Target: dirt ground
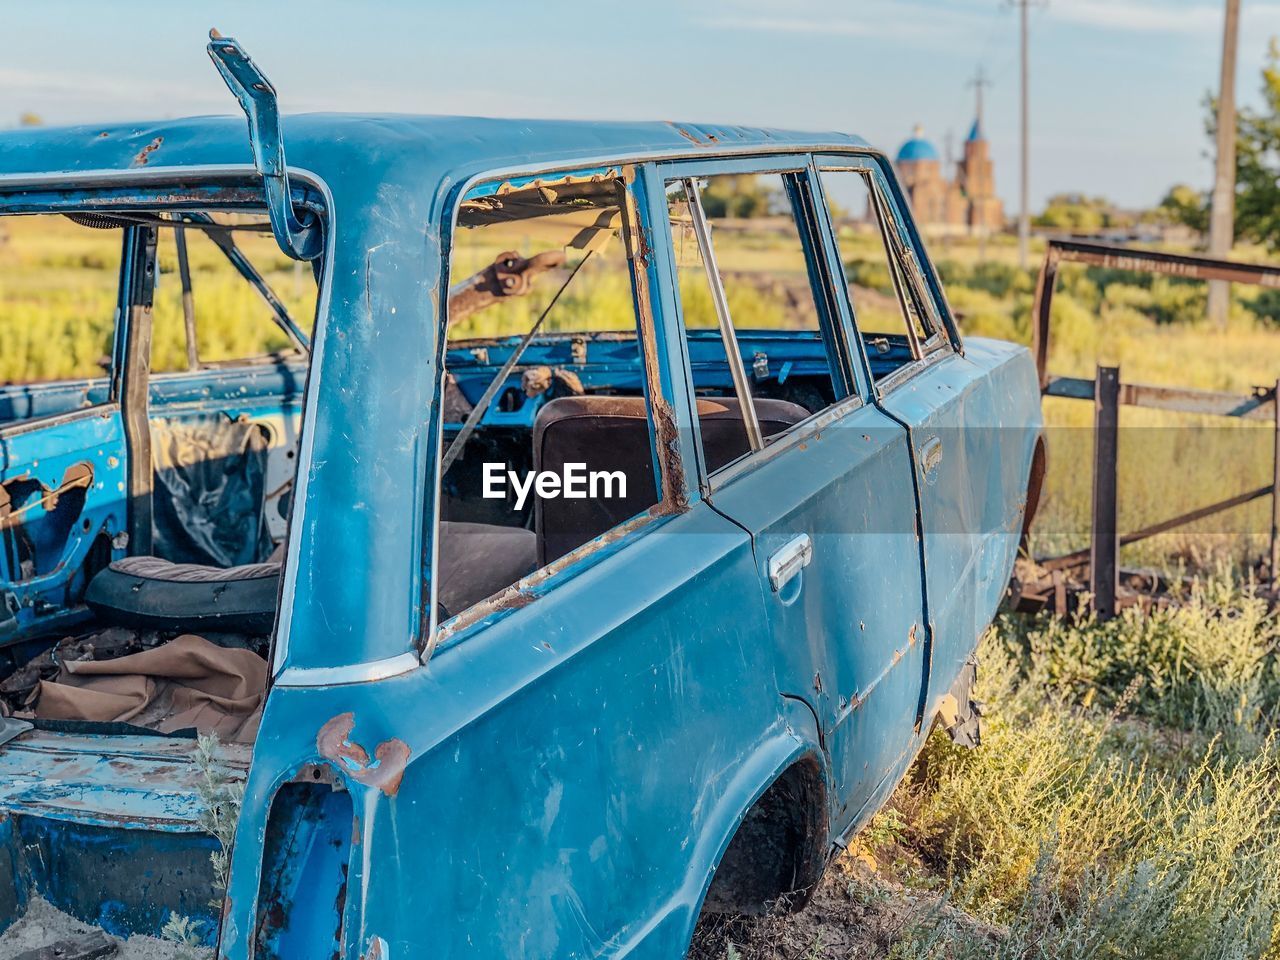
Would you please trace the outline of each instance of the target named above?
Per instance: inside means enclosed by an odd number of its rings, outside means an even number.
[[[0,936],[0,960],[9,960],[28,951],[55,944],[60,941],[93,932],[96,928],[64,914],[42,899],[34,899],[26,913]],[[134,936],[125,941],[119,941],[113,960],[206,960],[212,957],[212,950],[188,947],[146,936]]]
[[[939,896],[911,890],[876,872],[853,854],[845,854],[832,863],[809,904],[797,913],[747,918],[705,918],[698,926],[688,960],[881,960],[890,956],[894,945],[904,938],[904,932],[925,919],[944,919],[996,936],[995,931],[986,931],[962,913],[943,903]]]

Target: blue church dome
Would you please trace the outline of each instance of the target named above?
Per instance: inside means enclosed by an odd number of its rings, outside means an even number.
[[[896,158],[897,162],[912,161],[939,160],[940,156],[935,146],[928,140],[923,137],[923,131],[921,127],[917,126],[911,139],[907,140],[899,149]]]

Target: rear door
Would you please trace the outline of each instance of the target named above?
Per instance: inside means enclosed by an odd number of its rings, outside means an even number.
[[[739,456],[726,463],[727,442],[704,417],[698,445],[703,486],[710,504],[751,533],[782,693],[808,702],[821,718],[836,787],[831,814],[835,834],[844,834],[883,783],[894,781],[910,754],[925,674],[922,581],[906,429],[866,400],[865,378],[853,362],[850,325],[830,286],[831,263],[806,157],[762,161],[679,164],[664,168],[684,322],[698,362],[691,367],[691,392],[708,398],[735,397],[745,413]],[[709,356],[709,340],[698,327],[719,327],[721,376]],[[800,359],[813,356],[815,343],[826,362],[816,368]]]
[[[127,325],[112,320],[127,314],[120,290],[125,229],[91,227],[54,214],[3,218],[6,242],[0,252],[0,326],[7,342],[0,365],[0,644],[55,630],[81,614],[80,600],[88,579],[126,546],[129,517],[129,456],[124,417],[123,375],[128,348]]]

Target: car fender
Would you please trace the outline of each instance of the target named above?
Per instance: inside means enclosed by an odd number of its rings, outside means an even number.
[[[750,809],[789,767],[800,761],[817,762],[823,784],[830,785],[830,769],[812,710],[799,700],[783,696],[778,719],[739,766],[717,800],[692,848],[683,882],[665,908],[622,942],[614,956],[632,958],[651,957],[668,959],[686,956],[701,909],[717,870],[737,830]],[[824,803],[819,814],[824,822],[829,822],[829,811]],[[823,844],[829,846],[829,837],[824,830]]]

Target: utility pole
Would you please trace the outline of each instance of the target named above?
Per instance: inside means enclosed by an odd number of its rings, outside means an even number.
[[[1048,0],[1005,0],[1006,4],[1018,7],[1020,19],[1020,174],[1019,237],[1019,262],[1023,269],[1027,268],[1029,256],[1030,218],[1029,209],[1029,9],[1032,5],[1045,6]]]
[[[1025,270],[1029,261],[1029,111],[1029,49],[1028,10],[1031,0],[1014,0],[1019,7],[1020,19],[1020,196],[1019,219],[1019,266]]]
[[[1230,253],[1234,239],[1234,218],[1236,175],[1236,123],[1235,90],[1239,12],[1239,0],[1226,0],[1220,81],[1216,123],[1216,158],[1215,179],[1211,202],[1208,248],[1211,257],[1225,257]],[[1230,284],[1223,280],[1209,281],[1208,298],[1208,311],[1210,322],[1222,330],[1226,327],[1230,301]]]

